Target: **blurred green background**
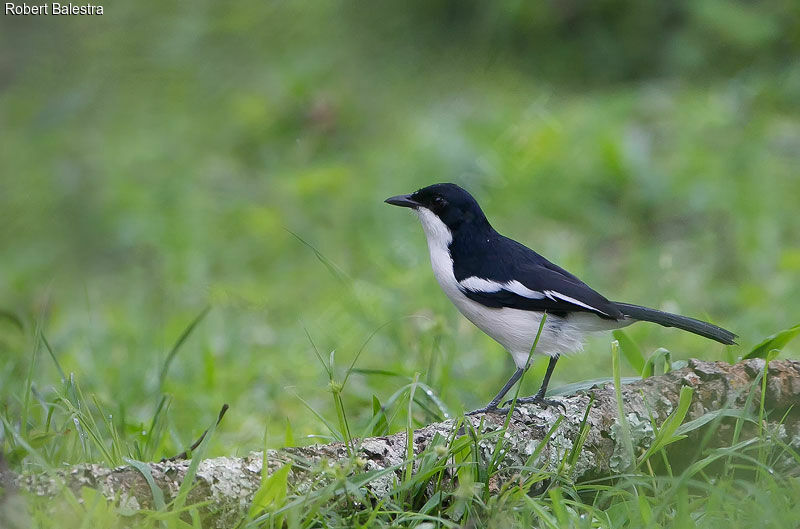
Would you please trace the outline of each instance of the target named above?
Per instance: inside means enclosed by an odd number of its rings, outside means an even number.
[[[610,297],[707,318],[740,334],[743,348],[730,350],[692,335],[641,323],[628,331],[646,352],[666,346],[676,358],[726,359],[800,320],[800,214],[800,4],[794,1],[558,2],[413,1],[404,3],[274,2],[107,2],[103,17],[0,17],[0,353],[0,404],[9,418],[20,415],[33,354],[33,387],[44,400],[60,386],[58,370],[36,336],[43,331],[59,363],[134,437],[147,428],[163,391],[172,398],[159,457],[172,455],[190,443],[227,401],[232,407],[214,440],[214,454],[236,454],[263,446],[282,446],[288,421],[295,437],[327,432],[298,396],[332,420],[327,376],[315,357],[306,330],[325,358],[335,348],[338,365],[347,366],[373,331],[356,367],[390,371],[396,375],[353,374],[343,394],[354,425],[370,419],[374,394],[384,401],[418,371],[454,413],[484,404],[513,371],[510,355],[458,315],[432,277],[422,231],[413,215],[384,205],[383,198],[441,181],[454,181],[473,191],[498,231],[524,242]],[[608,334],[589,341],[584,354],[561,361],[551,387],[611,374]],[[211,309],[178,351],[160,388],[159,374],[172,345],[207,304]],[[544,367],[541,359],[524,389],[534,392]],[[783,354],[800,354],[797,344]]]

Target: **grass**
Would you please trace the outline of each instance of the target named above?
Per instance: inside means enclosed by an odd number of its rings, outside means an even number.
[[[571,83],[521,70],[518,63],[459,45],[406,45],[395,50],[380,37],[368,41],[338,12],[279,3],[242,2],[224,9],[182,9],[146,19],[128,9],[109,9],[102,19],[58,26],[11,24],[3,34],[20,53],[7,56],[0,95],[0,446],[12,470],[38,472],[82,462],[150,461],[179,454],[201,435],[225,402],[231,409],[204,446],[207,457],[401,431],[482,406],[514,369],[507,353],[456,313],[432,279],[422,234],[414,218],[383,205],[383,198],[439,181],[458,181],[475,193],[497,230],[535,248],[613,298],[706,318],[738,333],[743,348],[725,348],[697,337],[652,325],[633,325],[620,340],[620,379],[655,373],[692,357],[732,361],[758,346],[762,357],[784,339],[783,356],[797,358],[796,322],[800,309],[800,218],[797,214],[800,68],[794,63],[743,68],[734,74]],[[645,465],[615,482],[572,483],[568,476],[544,476],[532,465],[520,471],[521,481],[490,493],[488,480],[496,465],[476,459],[463,438],[443,439],[439,450],[421,456],[431,477],[406,476],[383,502],[341,512],[334,484],[305,499],[266,479],[260,507],[281,516],[254,514],[252,524],[295,527],[368,525],[525,525],[590,527],[791,525],[798,488],[794,476],[766,471],[788,452],[763,433],[754,443],[699,453],[688,467],[663,474]],[[88,491],[51,504],[31,504],[32,523],[39,526],[181,525],[172,505],[141,520],[129,518]],[[562,358],[551,382],[553,392],[614,372],[606,335],[589,340],[584,354]],[[458,489],[420,492],[450,464],[464,477]],[[547,366],[536,357],[518,395],[534,393]],[[332,476],[341,487],[348,473],[340,469]]]
[[[544,472],[538,464],[537,457],[557,426],[558,421],[523,466],[508,469],[482,456],[477,443],[487,441],[494,445],[495,456],[503,447],[504,436],[495,432],[483,433],[468,426],[466,434],[435,439],[424,452],[414,455],[410,446],[406,461],[383,471],[365,472],[357,457],[333,466],[296,461],[321,479],[313,491],[296,491],[288,480],[289,465],[263,478],[254,502],[231,527],[528,527],[533,519],[538,526],[558,528],[679,527],[747,527],[757,523],[765,527],[790,527],[800,513],[797,501],[800,485],[795,470],[800,454],[762,426],[764,419],[782,421],[781,417],[770,417],[763,400],[747,400],[752,416],[712,412],[711,417],[682,424],[693,393],[684,387],[678,407],[662,424],[653,424],[656,439],[648,450],[638,453],[629,470],[614,478],[575,482],[570,469],[578,454],[570,452],[557,472]],[[47,414],[48,427],[35,422],[35,411],[26,419],[31,429],[25,434],[3,417],[4,432],[12,449],[27,451],[41,466],[39,471],[55,468],[66,455],[49,453],[48,446],[61,443],[41,443],[41,434],[70,435],[58,426],[73,417],[83,459],[92,460],[102,453],[109,465],[125,462],[139,469],[151,485],[156,508],[133,517],[124,509],[105,502],[92,489],[84,489],[77,498],[67,489],[54,501],[29,498],[30,522],[41,527],[59,519],[59,527],[202,527],[201,504],[185,504],[193,471],[204,457],[219,425],[212,421],[207,436],[194,453],[190,470],[176,498],[167,504],[144,464],[119,454],[132,453],[135,439],[115,434],[110,422],[95,421],[79,412],[94,407],[102,414],[97,402],[89,402],[74,381],[63,380],[65,397],[47,404],[58,410]],[[406,431],[411,432],[414,413],[426,409],[414,400],[418,382],[414,379],[389,406],[378,409],[376,415],[408,408]],[[362,487],[368,481],[393,471],[401,471],[386,497],[370,497]],[[727,415],[736,427],[729,447],[710,444],[713,434]],[[666,448],[702,427],[708,428],[689,458],[684,448],[676,452]],[[744,421],[757,423],[756,436],[745,441],[738,440]],[[615,386],[620,385],[620,351],[613,346]],[[349,426],[343,422],[340,431],[331,425],[331,433],[340,440],[349,439]],[[751,387],[766,387],[766,365]],[[456,484],[442,478],[447,474],[459,476]],[[367,436],[375,421],[358,435]],[[589,428],[584,417],[582,436]],[[348,415],[344,409],[336,415]]]

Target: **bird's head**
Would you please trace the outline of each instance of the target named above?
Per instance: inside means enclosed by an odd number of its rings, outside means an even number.
[[[490,227],[488,222],[478,203],[466,190],[452,183],[438,183],[420,189],[413,193],[406,195],[400,195],[388,198],[385,202],[394,205],[413,209],[419,216],[429,240],[434,236],[451,237],[458,232],[468,230],[482,230]],[[438,234],[442,229],[446,227],[446,233]]]

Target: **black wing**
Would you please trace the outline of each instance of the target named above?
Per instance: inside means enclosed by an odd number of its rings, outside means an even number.
[[[500,236],[483,247],[484,251],[453,260],[460,265],[453,268],[461,291],[469,298],[488,307],[505,307],[533,311],[547,311],[554,314],[563,314],[573,312],[590,312],[607,319],[619,320],[625,317],[614,304],[573,275],[526,247],[510,239]]]

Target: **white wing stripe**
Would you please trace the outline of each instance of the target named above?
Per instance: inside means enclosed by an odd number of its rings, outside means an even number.
[[[569,296],[553,291],[548,290],[544,292],[550,299],[557,298],[575,305],[580,306],[593,311],[598,312],[605,315],[609,315],[607,313],[595,307],[593,307],[578,300]]]
[[[541,292],[535,291],[530,289],[526,287],[517,280],[514,280],[509,282],[505,283],[505,288],[510,291],[521,296],[532,299],[542,299],[546,296]]]
[[[530,289],[518,281],[514,280],[506,282],[499,282],[482,278],[475,276],[471,276],[459,282],[459,286],[463,289],[483,293],[495,293],[505,290],[529,299],[542,299],[547,298],[554,301],[560,300],[608,316],[606,312],[564,294],[551,290],[547,290],[541,292]]]
[[[485,279],[474,276],[471,276],[459,282],[460,286],[465,289],[475,292],[494,293],[505,290],[530,299],[542,299],[546,296],[543,293],[529,289],[516,280],[503,283]]]
[[[471,276],[459,282],[463,288],[476,292],[492,293],[497,292],[503,289],[503,284],[493,281],[476,277],[477,276]]]

